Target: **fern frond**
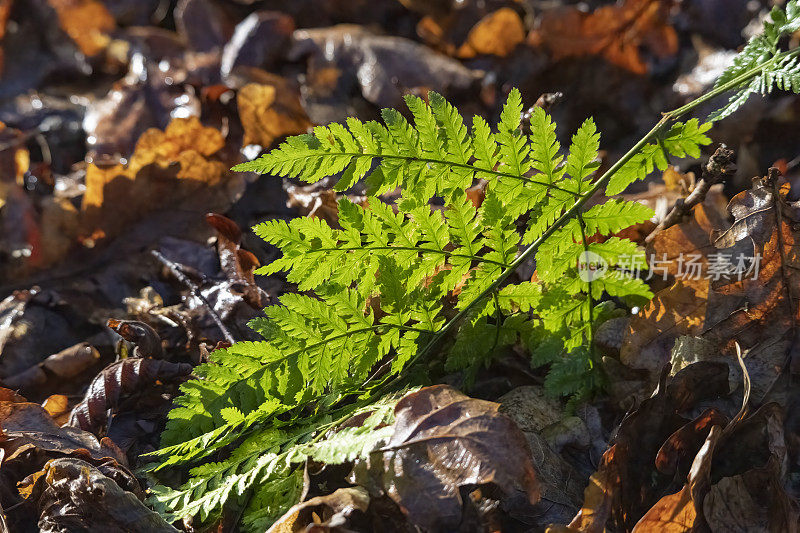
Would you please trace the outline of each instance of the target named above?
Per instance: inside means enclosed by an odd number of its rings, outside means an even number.
[[[733,64],[724,71],[715,84],[715,89],[732,85],[735,92],[726,104],[709,117],[709,121],[714,122],[727,117],[739,109],[753,92],[763,95],[771,93],[774,87],[796,93],[800,93],[800,66],[796,58],[797,50],[787,53],[780,50],[779,46],[781,38],[791,35],[800,29],[800,0],[789,0],[783,9],[774,7],[764,22],[763,32],[752,37],[744,48],[733,60]],[[752,79],[744,79],[736,85],[736,80],[754,72],[759,74]]]
[[[625,190],[631,183],[643,180],[656,169],[664,171],[670,163],[667,156],[680,157],[700,157],[700,147],[710,144],[712,140],[704,134],[713,126],[711,122],[701,124],[697,119],[692,119],[685,123],[677,123],[665,134],[659,138],[659,142],[647,144],[611,177],[606,189],[606,194],[610,196],[618,194]]]

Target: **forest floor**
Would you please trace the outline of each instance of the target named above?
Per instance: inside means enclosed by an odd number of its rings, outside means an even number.
[[[588,115],[602,133],[602,165],[607,168],[658,121],[662,111],[678,107],[709,89],[775,2],[752,0],[463,0],[0,0],[0,502],[9,531],[170,531],[170,527],[142,503],[151,481],[140,469],[155,448],[178,388],[215,347],[259,338],[245,323],[296,286],[281,276],[241,276],[279,256],[248,229],[265,220],[310,216],[337,224],[337,195],[328,179],[309,186],[293,180],[228,170],[311,128],[353,116],[365,121],[379,118],[382,107],[403,108],[403,95],[440,92],[467,117],[479,115],[495,125],[509,90],[519,87],[527,109],[546,94],[563,93],[548,103],[563,145]],[[526,437],[542,499],[531,505],[474,505],[475,517],[465,512],[461,530],[572,531],[634,530],[796,531],[800,514],[800,390],[792,376],[800,367],[797,331],[800,263],[793,246],[800,235],[800,97],[756,97],[708,133],[714,142],[699,159],[688,158],[630,188],[621,196],[652,206],[658,219],[632,227],[623,235],[644,246],[651,261],[652,303],[604,324],[595,340],[603,355],[605,387],[591,400],[573,406],[544,392],[542,371],[532,368],[522,348],[498,357],[465,394],[497,403]],[[386,511],[356,504],[360,517],[341,515],[345,474],[335,470],[314,476],[304,495],[318,498],[291,511],[278,530],[372,531]],[[689,195],[710,156],[722,143],[735,153],[735,166],[689,214],[647,239],[679,198]],[[762,261],[736,284],[714,277],[715,255],[725,239],[753,241]],[[420,525],[401,512],[377,530],[413,531]],[[224,514],[207,530],[236,531],[236,517]],[[534,261],[515,272],[517,282],[535,277]],[[188,532],[201,529],[197,524],[174,523]]]

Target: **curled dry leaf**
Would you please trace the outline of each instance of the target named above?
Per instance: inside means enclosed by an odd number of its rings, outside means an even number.
[[[261,265],[255,255],[241,247],[242,231],[234,221],[220,214],[208,213],[205,220],[217,231],[217,247],[220,263],[220,267],[230,283],[230,288],[240,295],[253,309],[260,309],[265,305],[267,296],[264,292],[256,283],[253,272]],[[228,315],[231,313],[222,313]]]
[[[42,386],[47,383],[49,379],[60,380],[74,378],[94,365],[100,360],[100,355],[97,349],[87,343],[80,343],[49,356],[43,361],[22,372],[6,377],[2,381],[5,386],[26,391]]]
[[[681,458],[695,456],[709,428],[707,424],[690,421],[682,415],[702,400],[715,398],[728,393],[728,368],[724,363],[699,362],[679,372],[670,380],[667,366],[663,369],[657,390],[652,397],[644,400],[639,408],[625,417],[613,437],[597,471],[591,477],[584,494],[584,502],[580,511],[569,525],[567,531],[602,532],[607,526],[629,531],[672,485],[673,477],[687,475],[688,466],[682,468]],[[676,467],[674,472],[665,475],[656,468],[656,459],[660,454],[662,467]],[[687,423],[695,425],[697,431],[681,430]]]
[[[51,456],[76,454],[87,460],[100,461],[110,458],[123,465],[127,463],[120,450],[108,439],[99,440],[92,434],[74,427],[59,427],[44,408],[37,404],[25,402],[23,398],[13,397],[4,392],[0,405],[0,424],[2,424],[4,438],[0,445],[4,452],[3,462],[13,461],[17,459],[25,460],[25,453],[32,450],[45,453]]]
[[[89,463],[75,458],[52,459],[47,463],[40,475],[34,477],[31,482],[22,486],[39,513],[38,527],[43,532],[84,531],[99,531],[141,533],[170,533],[179,531],[167,523],[160,515],[146,507],[135,494],[124,489],[113,479],[104,474],[101,470]]]
[[[179,381],[188,377],[192,370],[192,366],[184,363],[172,363],[164,360],[137,358],[123,360],[109,365],[93,380],[83,400],[74,407],[68,425],[94,432],[107,423],[109,410],[115,410],[122,398],[161,382]]]
[[[329,495],[315,497],[292,507],[277,521],[268,529],[266,533],[290,533],[298,531],[322,531],[334,533],[343,533],[354,530],[361,531],[362,529],[354,527],[351,521],[360,520],[368,523],[365,516],[370,503],[369,493],[362,487],[340,488]]]
[[[133,357],[141,357],[162,358],[164,355],[161,339],[155,330],[150,325],[139,321],[108,319],[107,326],[115,331],[124,339],[136,345],[133,352]]]
[[[545,47],[556,60],[568,57],[596,55],[601,56],[611,63],[638,74],[646,74],[648,70],[647,58],[641,54],[644,49],[652,56],[660,59],[672,57],[678,52],[678,34],[668,23],[669,2],[661,0],[626,0],[622,3],[599,7],[593,12],[587,13],[573,7],[567,7],[545,11],[538,22],[540,26],[529,35],[532,45]]]
[[[698,523],[698,508],[701,508],[702,502],[709,489],[710,481],[710,474],[714,449],[722,433],[719,426],[713,426],[710,430],[703,445],[695,457],[689,474],[687,483],[680,492],[662,497],[639,521],[633,528],[633,533],[642,533],[655,530],[670,533],[681,533],[692,530]]]
[[[787,200],[791,186],[774,174],[755,180],[752,189],[739,194],[731,200],[728,210],[735,222],[720,235],[718,229],[723,227],[714,211],[701,204],[694,208],[690,219],[658,234],[651,244],[651,250],[669,274],[677,279],[674,284],[658,292],[652,302],[631,320],[620,353],[622,362],[632,367],[646,369],[653,375],[666,362],[677,339],[683,335],[699,336],[726,357],[730,367],[736,368],[734,343],[738,342],[745,353],[744,360],[753,383],[753,396],[761,398],[777,378],[788,357],[796,366],[799,359],[792,350],[795,343],[794,332],[800,316],[800,306],[796,287],[800,286],[800,263],[794,250],[797,246],[800,205]]]
[[[470,398],[448,386],[436,385],[407,395],[396,404],[395,412],[396,418],[393,435],[385,447],[372,453],[368,459],[358,461],[354,467],[353,480],[377,496],[386,494],[402,509],[412,524],[427,530],[456,530],[467,505],[473,502],[464,498],[463,490],[484,486],[510,500],[522,498],[533,504],[539,500],[539,488],[526,438],[510,418],[498,412],[499,404]]]

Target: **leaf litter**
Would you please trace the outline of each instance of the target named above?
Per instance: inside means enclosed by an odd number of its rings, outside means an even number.
[[[151,481],[137,471],[155,448],[179,384],[195,378],[191,369],[217,347],[252,338],[246,323],[293,285],[280,277],[254,277],[254,269],[275,259],[275,251],[253,240],[246,228],[267,219],[311,216],[338,223],[337,194],[326,181],[311,187],[227,170],[289,136],[352,114],[367,121],[408,94],[442,93],[467,114],[494,118],[509,86],[520,86],[532,104],[540,94],[563,90],[564,102],[552,108],[570,124],[592,113],[609,136],[604,147],[609,161],[641,133],[652,102],[679,102],[688,87],[703,87],[706,58],[724,57],[741,44],[761,3],[736,9],[714,0],[679,5],[665,1],[517,2],[309,1],[183,0],[173,3],[102,0],[0,0],[0,383],[0,449],[0,505],[10,531],[104,529],[127,531],[192,531],[192,524],[168,524],[142,502]],[[739,154],[738,171],[670,225],[653,233],[677,200],[697,189],[689,174],[702,175],[700,160],[668,171],[661,180],[626,192],[626,197],[655,207],[660,218],[631,229],[631,237],[668,265],[650,281],[655,299],[635,315],[614,318],[602,345],[608,395],[569,409],[545,394],[540,377],[528,369],[522,346],[510,347],[476,378],[469,397],[443,385],[420,389],[400,401],[386,441],[363,462],[330,469],[309,463],[298,485],[304,499],[274,524],[272,531],[457,530],[467,531],[740,530],[795,531],[798,523],[800,428],[796,413],[800,398],[792,379],[799,369],[796,235],[800,224],[796,153],[785,153],[796,122],[755,102],[713,135]],[[758,279],[683,280],[676,266],[681,255],[693,255],[704,272],[724,254],[759,253]],[[714,29],[696,23],[697,12],[720,20]],[[747,181],[782,158],[781,171]],[[220,529],[236,521],[234,508],[215,522]],[[786,110],[797,102],[778,96],[769,105]]]

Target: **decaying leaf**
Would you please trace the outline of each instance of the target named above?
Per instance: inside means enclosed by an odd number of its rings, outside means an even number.
[[[184,379],[192,372],[192,366],[184,363],[174,363],[156,359],[134,358],[113,363],[103,370],[92,382],[83,400],[74,407],[68,425],[82,428],[88,431],[95,431],[107,423],[109,409],[113,410],[124,396],[154,385],[158,382],[165,382]]]
[[[673,285],[656,293],[654,298],[640,313],[629,321],[620,352],[620,360],[629,367],[646,369],[654,374],[668,362],[673,345],[678,338],[685,335],[697,335],[701,333],[706,313],[706,301],[708,296],[707,279],[698,282],[688,281],[678,281]]]
[[[688,468],[668,474],[660,473],[656,466],[656,459],[663,448],[662,457],[669,454],[674,460],[662,459],[661,463],[679,465],[678,454],[668,450],[681,450],[680,456],[694,456],[702,443],[702,439],[698,442],[689,431],[675,433],[691,421],[684,416],[699,400],[715,398],[728,393],[728,367],[722,363],[701,362],[690,366],[668,379],[668,366],[663,369],[658,387],[652,397],[644,400],[639,408],[625,417],[613,437],[597,471],[591,478],[584,495],[584,504],[567,531],[600,532],[612,525],[621,529],[631,529],[647,511],[654,506],[669,488],[675,476],[688,475]],[[697,422],[696,426],[708,430],[708,426]],[[668,447],[663,444],[676,434]]]
[[[334,533],[342,533],[356,529],[349,521],[358,519],[356,515],[364,515],[368,508],[370,501],[369,493],[361,487],[341,488],[328,495],[316,497],[300,503],[290,509],[268,529],[267,533],[293,533],[299,531],[322,531]]]
[[[28,390],[44,385],[49,379],[62,380],[73,378],[91,367],[98,362],[100,355],[97,349],[86,343],[80,343],[49,356],[43,361],[18,374],[9,376],[3,379],[3,385],[17,389]]]
[[[762,397],[775,381],[785,363],[791,356],[800,309],[796,287],[800,286],[800,262],[795,251],[800,217],[800,206],[787,200],[791,186],[774,174],[754,181],[752,189],[741,193],[731,200],[728,210],[735,222],[725,231],[714,211],[701,204],[693,209],[690,219],[657,234],[649,249],[656,262],[650,267],[671,276],[675,283],[658,292],[654,300],[631,321],[620,351],[622,362],[631,367],[648,369],[652,376],[667,361],[677,339],[684,335],[699,336],[725,358],[731,368],[736,369],[734,342],[740,343],[756,397]]]
[[[2,424],[4,440],[0,444],[5,453],[3,462],[13,461],[31,451],[37,451],[52,456],[76,454],[89,459],[99,461],[111,458],[124,465],[126,461],[120,450],[105,438],[100,441],[92,434],[74,427],[59,427],[53,420],[48,412],[41,405],[21,401],[18,397],[0,400],[0,423]]]
[[[303,57],[309,57],[308,85],[306,95],[306,107],[313,122],[326,122],[345,119],[345,115],[336,117],[333,113],[345,111],[339,102],[329,111],[323,109],[334,99],[349,99],[349,88],[356,84],[364,99],[380,107],[397,107],[402,105],[402,97],[405,93],[432,89],[442,93],[468,89],[480,78],[480,74],[470,70],[459,62],[413,41],[399,37],[375,35],[361,27],[350,25],[341,25],[330,28],[302,29],[294,32],[295,45],[290,53],[290,58],[297,59]],[[315,112],[317,104],[321,109]]]
[[[123,489],[118,483],[90,463],[74,458],[62,458],[48,461],[41,474],[32,478],[25,488],[28,498],[39,512],[38,526],[42,532],[85,531],[96,531],[142,533],[168,533],[179,531],[166,523],[160,515],[145,506],[133,493]]]
[[[465,505],[470,503],[463,491],[482,486],[498,491],[503,498],[523,497],[532,504],[539,500],[539,489],[527,443],[524,436],[510,418],[497,412],[499,404],[470,398],[448,386],[436,385],[407,395],[399,401],[395,409],[396,420],[393,435],[385,447],[372,453],[368,459],[356,462],[352,478],[376,496],[386,494],[399,505],[411,523],[428,530],[456,529],[461,521]]]
[[[641,55],[643,50],[660,59],[671,57],[678,52],[678,34],[668,23],[669,2],[658,0],[626,0],[620,4],[605,5],[588,14],[573,7],[567,7],[545,11],[539,21],[539,28],[532,32],[529,39],[533,45],[545,47],[556,59],[578,56],[596,55],[601,56],[611,63],[638,74],[645,74],[648,70],[647,59]]]

